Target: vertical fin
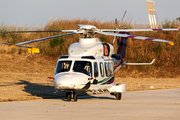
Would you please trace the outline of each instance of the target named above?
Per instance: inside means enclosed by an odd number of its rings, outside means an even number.
[[[119,54],[121,57],[121,59],[125,58],[126,50],[127,43],[128,39],[127,37],[122,37],[117,40],[118,48],[116,54]],[[119,32],[122,34],[126,34],[130,35],[130,33],[128,32]]]
[[[120,36],[117,40],[118,48],[116,53],[112,55],[112,57],[117,59],[121,60],[125,59],[126,49],[128,38],[126,37],[121,37],[120,39]],[[128,32],[118,32],[121,34],[126,34],[130,35],[130,33]]]

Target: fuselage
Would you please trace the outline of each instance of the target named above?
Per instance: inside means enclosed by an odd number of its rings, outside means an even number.
[[[114,52],[114,49],[112,45],[106,43],[102,43],[98,38],[80,38],[80,39],[79,43],[75,43],[70,46],[68,50],[69,55],[61,56],[58,60],[56,67],[54,78],[54,82],[56,90],[66,90],[64,91],[71,90],[85,90],[96,91],[103,90],[101,91],[108,90],[114,83],[114,63],[117,67],[118,62],[111,58],[111,56]]]

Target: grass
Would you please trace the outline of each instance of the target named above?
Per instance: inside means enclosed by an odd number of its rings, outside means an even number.
[[[131,39],[128,40],[127,52],[126,53],[127,62],[143,62],[150,62],[153,58],[158,59],[152,67],[152,69],[155,67],[162,67],[166,68],[175,67],[179,67],[180,59],[180,48],[179,50],[180,42],[180,31],[160,31],[158,32],[131,32],[132,35],[144,36],[154,38],[168,40],[172,41],[176,44],[173,46],[168,45],[170,44],[164,43],[146,41]],[[77,24],[90,24],[95,26],[100,29],[103,28],[110,29],[115,28],[114,21],[99,21],[95,19],[94,20],[80,19],[59,19],[61,20],[48,21],[48,24],[41,28],[18,27],[13,24],[10,28],[5,24],[1,24],[0,31],[25,30],[52,30],[73,29],[78,29]],[[29,44],[29,46],[36,47],[40,48],[40,53],[46,55],[54,55],[58,56],[68,54],[68,48],[71,44],[79,41],[80,35],[69,35],[71,36],[66,36],[49,40],[39,42],[35,43]],[[51,36],[65,33],[8,33],[6,34],[0,34],[0,41],[12,43],[17,43],[30,40]],[[0,54],[16,54],[20,52],[23,53],[27,53],[27,49],[18,47],[10,49],[5,45],[0,44]],[[175,28],[180,27],[180,23],[176,21],[171,21],[165,20],[163,23],[159,24],[159,27],[168,28]],[[137,25],[139,24],[133,24],[133,22],[125,22],[120,24],[120,29],[125,27],[130,28],[149,28],[148,24]],[[113,37],[111,36],[106,36],[98,34],[95,36],[99,38],[104,42],[112,43]],[[116,51],[118,45],[114,45]],[[142,69],[142,67],[137,67],[135,68]],[[147,67],[143,67],[144,69]]]
[[[56,56],[50,56],[39,54],[28,55],[26,54],[0,54],[0,63],[1,61],[0,68],[0,102],[10,101],[29,100],[39,99],[64,97],[66,95],[62,92],[54,93],[55,91],[53,81],[52,79],[48,79],[47,77],[53,77],[56,64],[58,57]],[[149,71],[148,68],[143,68],[139,70],[133,67],[130,69],[125,69],[123,68],[118,71],[115,76],[115,83],[123,83],[127,85],[126,91],[152,90],[149,86],[154,86],[153,90],[156,89],[180,88],[180,76],[176,78],[170,78],[175,73],[176,69],[172,70],[168,73],[164,70],[158,69],[154,69],[153,71]],[[81,91],[78,95],[82,95],[87,94]],[[167,77],[162,78],[164,74]],[[180,75],[177,72],[176,75]],[[148,67],[147,65],[143,67]],[[129,67],[131,66],[126,66]]]

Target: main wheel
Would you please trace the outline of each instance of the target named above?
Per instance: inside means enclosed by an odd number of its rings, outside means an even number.
[[[71,92],[67,92],[66,95],[67,93],[67,101],[71,101]]]
[[[121,100],[121,93],[117,93],[115,94],[116,100]]]
[[[68,98],[68,92],[66,92],[65,100],[66,99]]]
[[[73,91],[72,95],[73,93],[73,98],[76,103],[77,99],[77,96],[75,91]]]
[[[74,101],[77,102],[77,96],[78,95],[74,94]]]

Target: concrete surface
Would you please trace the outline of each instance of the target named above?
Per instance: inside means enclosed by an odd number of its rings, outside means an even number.
[[[114,97],[109,94],[102,94],[90,96],[83,96],[79,97],[78,102],[67,102],[62,99],[64,98],[54,99],[48,99],[28,101],[3,102],[0,103],[0,120],[39,120],[43,119],[44,120],[71,120],[69,119],[76,120],[180,120],[180,88],[175,88],[172,89],[144,91],[128,92],[123,94],[122,98],[123,99],[119,101],[114,99]]]

